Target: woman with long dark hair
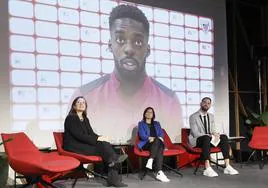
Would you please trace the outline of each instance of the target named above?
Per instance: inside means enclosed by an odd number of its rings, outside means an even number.
[[[109,141],[108,137],[104,136],[97,135],[93,130],[87,117],[86,110],[87,112],[87,104],[85,99],[81,95],[73,101],[70,111],[65,120],[64,125],[65,130],[64,131],[63,147],[65,150],[85,155],[100,155],[103,159],[104,163],[108,165],[108,178],[107,180],[108,186],[122,187],[126,187],[127,185],[121,182],[120,178],[118,174],[118,163],[122,162],[127,158],[126,154],[118,157],[114,151]]]
[[[147,107],[144,111],[143,116],[143,120],[138,123],[138,134],[140,138],[140,142],[138,143],[138,147],[142,150],[146,150],[150,151],[150,156],[147,162],[146,167],[146,168],[151,169],[152,169],[152,165],[155,160],[156,167],[155,171],[157,172],[156,179],[163,182],[168,182],[170,181],[166,176],[162,170],[163,159],[164,143],[164,135],[161,126],[159,122],[154,120],[155,118],[155,113],[153,108],[151,107]]]

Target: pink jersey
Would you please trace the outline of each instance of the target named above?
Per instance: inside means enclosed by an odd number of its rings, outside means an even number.
[[[145,108],[150,106],[154,108],[156,116],[156,120],[160,122],[162,127],[166,129],[173,141],[180,142],[180,127],[182,127],[182,115],[180,103],[175,93],[154,79],[146,75],[143,86],[134,94],[130,96],[125,96],[119,91],[120,87],[120,83],[116,78],[115,74],[113,73],[104,76],[81,87],[76,90],[72,97],[71,103],[76,96],[84,96],[88,105],[87,113],[92,126],[96,133],[103,135],[108,135],[115,142],[128,142],[136,133],[134,128],[137,126],[138,122],[142,119]]]

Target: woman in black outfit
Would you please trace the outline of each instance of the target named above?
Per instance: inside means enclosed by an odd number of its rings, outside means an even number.
[[[71,109],[65,120],[64,127],[65,128],[63,142],[63,148],[68,151],[85,155],[100,155],[103,159],[104,163],[108,165],[108,178],[107,180],[108,186],[122,187],[126,187],[127,185],[121,182],[118,173],[118,164],[124,161],[127,157],[127,155],[122,155],[118,157],[114,151],[106,136],[102,136],[95,134],[86,115],[87,109],[87,104],[85,99],[81,95],[73,101]]]

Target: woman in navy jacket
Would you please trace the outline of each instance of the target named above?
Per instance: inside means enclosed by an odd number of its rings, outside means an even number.
[[[147,107],[144,111],[143,116],[143,120],[138,123],[138,133],[140,140],[138,144],[139,149],[143,150],[147,150],[150,151],[150,156],[147,162],[146,167],[146,168],[151,169],[152,169],[152,165],[155,160],[156,168],[157,169],[155,169],[157,173],[156,178],[157,179],[163,182],[168,182],[170,181],[163,172],[162,169],[163,160],[164,142],[164,135],[161,127],[159,122],[158,121],[154,121],[155,117],[155,113],[153,108],[151,107]]]

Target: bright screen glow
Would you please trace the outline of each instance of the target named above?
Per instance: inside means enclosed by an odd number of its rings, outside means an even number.
[[[114,68],[112,53],[109,52],[107,44],[110,37],[108,19],[111,9],[119,4],[116,0],[37,0],[33,1],[19,0],[9,0],[10,59],[10,84],[12,131],[25,130],[33,121],[37,129],[43,131],[63,130],[63,121],[66,116],[69,102],[76,88],[112,72]],[[214,99],[214,31],[212,18],[137,4],[133,4],[144,12],[150,23],[150,36],[149,41],[151,48],[151,55],[147,58],[146,69],[147,74],[175,92],[180,102],[182,111],[183,125],[174,125],[174,127],[167,127],[165,122],[160,122],[168,131],[173,141],[179,142],[180,131],[171,131],[182,126],[188,126],[188,117],[198,109],[201,97],[208,96]],[[128,127],[120,133],[122,137],[114,136],[113,131],[119,132],[122,130],[112,126],[107,130],[108,125],[95,127],[93,122],[92,126],[99,134],[108,133],[115,142],[127,142],[131,132]],[[140,118],[132,123],[136,124],[142,117],[140,113]],[[212,107],[211,112],[215,111]]]

